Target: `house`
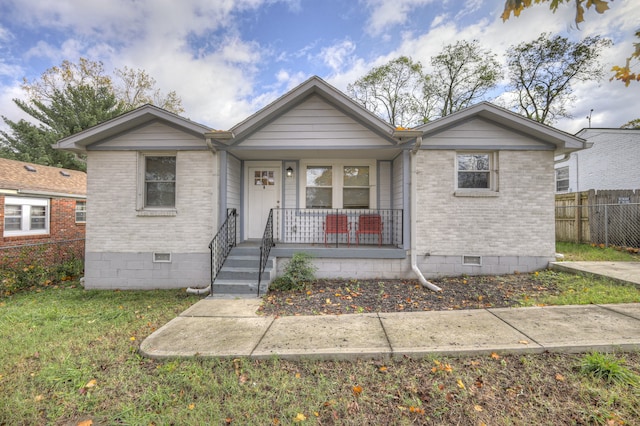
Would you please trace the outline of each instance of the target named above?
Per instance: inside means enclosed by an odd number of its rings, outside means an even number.
[[[640,189],[640,174],[638,170],[640,162],[640,129],[598,128],[588,128],[580,131],[575,135],[586,140],[591,147],[583,151],[572,153],[565,158],[559,159],[555,166],[556,180],[556,193],[572,193],[593,190],[625,190]]]
[[[208,286],[215,276],[213,291],[234,292],[234,283],[256,290],[257,280],[264,286],[271,275],[260,278],[255,265],[262,254],[260,266],[279,273],[292,254],[300,250],[313,255],[318,277],[371,278],[418,278],[427,286],[427,277],[467,274],[503,274],[545,268],[554,257],[554,157],[586,147],[584,140],[533,121],[489,103],[482,103],[411,130],[393,128],[318,77],[313,77],[227,131],[218,131],[149,105],[137,109],[60,141],[55,147],[87,155],[88,188],[85,284],[87,288],[159,288]]]
[[[0,158],[0,250],[1,256],[13,255],[21,248],[52,244],[64,242],[66,249],[81,256],[84,248],[86,213],[86,173],[78,171],[40,165]]]

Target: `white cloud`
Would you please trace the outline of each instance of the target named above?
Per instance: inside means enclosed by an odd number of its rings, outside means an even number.
[[[435,0],[363,0],[363,3],[372,11],[367,23],[366,30],[370,35],[378,35],[382,34],[390,27],[403,24],[409,19],[411,11],[418,7],[426,5],[433,2]]]
[[[357,46],[350,40],[344,40],[332,45],[321,49],[320,56],[325,64],[331,68],[334,73],[339,72],[343,67],[351,62],[353,54]]]

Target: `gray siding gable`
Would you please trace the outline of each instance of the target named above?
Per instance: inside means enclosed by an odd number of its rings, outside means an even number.
[[[390,147],[395,145],[395,141],[388,137],[382,136],[320,96],[313,94],[293,107],[285,111],[242,140],[235,142],[234,147],[270,148],[325,148],[338,147],[342,148],[353,147]]]
[[[87,150],[92,151],[123,150],[206,150],[208,149],[203,135],[195,135],[177,126],[158,120],[154,120],[101,141],[87,146]]]
[[[555,145],[538,139],[519,131],[505,127],[505,126],[480,117],[473,117],[458,122],[425,136],[422,143],[422,149],[468,149],[491,150],[555,150]]]

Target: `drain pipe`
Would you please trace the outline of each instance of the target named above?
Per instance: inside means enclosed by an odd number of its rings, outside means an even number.
[[[425,287],[433,291],[439,292],[443,290],[431,282],[427,281],[417,265],[417,164],[416,166],[417,160],[416,156],[422,142],[422,136],[417,136],[415,146],[411,151],[410,160],[410,167],[411,171],[410,175],[411,183],[410,206],[410,221],[411,255],[411,266],[413,271],[417,276],[421,284]]]
[[[210,291],[210,286],[203,288],[192,288],[190,287],[186,289],[186,292],[190,294],[199,295],[205,295],[209,293]]]

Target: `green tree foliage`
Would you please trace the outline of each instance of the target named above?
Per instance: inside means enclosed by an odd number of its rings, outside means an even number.
[[[523,10],[537,4],[548,3],[551,11],[555,13],[560,4],[566,3],[567,4],[573,3],[576,9],[575,20],[576,26],[585,21],[584,20],[585,7],[589,9],[593,8],[597,13],[602,14],[609,10],[609,0],[506,0],[502,16],[503,21],[509,20],[512,12],[517,18]],[[631,71],[631,61],[635,59],[640,59],[640,41],[633,44],[633,50],[630,56],[626,60],[625,65],[613,66],[611,70],[614,74],[610,80],[618,80],[624,82],[627,87],[631,81],[640,81],[640,73],[635,73]],[[636,38],[640,38],[640,29],[635,34]]]
[[[640,129],[640,118],[629,121],[620,127],[623,129]]]
[[[495,87],[502,73],[500,65],[493,53],[487,49],[483,49],[478,41],[460,41],[454,44],[446,46],[441,53],[430,60],[434,70],[429,79],[429,91],[437,99],[439,106],[439,116],[445,116],[451,114],[483,99],[490,90]]]
[[[51,145],[63,138],[91,127],[144,104],[153,104],[176,113],[183,112],[180,98],[173,91],[165,95],[155,88],[155,80],[144,71],[125,68],[115,70],[115,79],[105,73],[103,63],[81,58],[76,64],[65,60],[59,65],[48,69],[35,81],[24,80],[22,87],[27,96],[27,100],[13,99],[17,106],[32,118],[28,120],[13,121],[6,117],[1,116],[10,131],[0,131],[0,156],[40,164],[82,170],[86,167],[81,159],[71,154],[52,149]]]
[[[508,75],[511,87],[517,98],[512,107],[528,117],[542,123],[551,124],[560,117],[571,118],[568,107],[573,98],[573,90],[572,86],[575,82],[599,80],[604,76],[598,59],[603,49],[611,44],[609,40],[598,37],[588,37],[580,42],[571,42],[566,38],[559,36],[551,38],[545,33],[532,42],[525,42],[509,48],[507,52]]]
[[[53,149],[51,145],[63,138],[117,116],[125,111],[124,105],[116,100],[115,96],[107,86],[97,87],[87,85],[67,86],[64,90],[54,89],[47,94],[47,101],[34,99],[30,102],[15,100],[16,105],[39,123],[38,125],[23,119],[16,122],[3,117],[11,132],[0,131],[0,156],[33,163],[79,170],[85,170],[84,161],[70,153]]]
[[[370,111],[378,115],[392,125],[398,127],[406,127],[420,121],[420,104],[424,98],[423,93],[425,77],[420,62],[414,62],[410,57],[402,56],[372,70],[366,75],[347,87],[347,93],[357,102]]]

